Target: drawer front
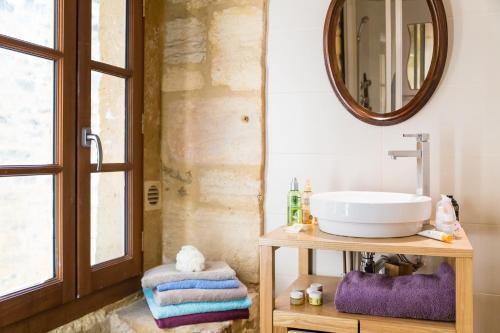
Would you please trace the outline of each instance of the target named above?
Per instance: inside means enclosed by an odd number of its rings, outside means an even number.
[[[333,317],[320,316],[308,314],[304,314],[296,315],[298,314],[283,311],[275,310],[273,317],[273,325],[275,326],[292,328],[333,333],[358,333],[359,321],[354,319]]]
[[[387,318],[382,319],[375,317],[372,319],[364,319],[360,320],[360,333],[418,333],[456,333],[455,327],[454,323],[450,323],[426,321],[412,320],[407,319]]]

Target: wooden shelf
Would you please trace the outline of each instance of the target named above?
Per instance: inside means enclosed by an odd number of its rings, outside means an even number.
[[[341,279],[336,277],[328,277],[308,275],[299,277],[283,294],[278,296],[275,301],[275,307],[273,313],[273,325],[279,327],[287,327],[310,330],[316,330],[324,332],[347,333],[367,332],[400,333],[419,333],[423,332],[430,333],[449,333],[456,332],[455,327],[455,323],[450,323],[430,321],[359,315],[342,313],[337,311],[334,304],[334,297],[337,286]],[[314,306],[307,304],[295,306],[289,304],[289,292],[295,288],[307,288],[310,284],[316,282],[322,283],[324,287],[324,297],[322,306]]]
[[[472,258],[473,250],[467,236],[462,229],[460,238],[450,243],[446,243],[416,235],[415,236],[396,238],[359,238],[338,236],[325,233],[319,230],[319,226],[315,225],[309,230],[294,234],[287,233],[284,226],[276,229],[260,238],[259,243],[261,245],[277,247],[290,247],[314,249],[319,249],[343,251],[350,251],[407,254],[434,256],[451,257]]]
[[[325,332],[346,333],[448,333],[471,333],[473,329],[473,249],[464,231],[460,232],[459,238],[450,244],[416,235],[411,237],[373,239],[345,237],[327,234],[319,230],[318,226],[314,226],[309,230],[294,234],[286,233],[285,225],[259,238],[260,264],[260,327],[262,332],[284,333],[289,328],[305,329]],[[339,281],[338,278],[311,276],[312,270],[312,249],[344,251],[408,254],[451,258],[450,263],[454,266],[456,277],[456,323],[449,323],[347,314],[337,312],[333,302],[333,296]],[[323,306],[315,307],[307,304],[303,306],[290,306],[288,292],[274,299],[275,281],[275,250],[281,247],[299,248],[299,278],[292,286],[306,287],[314,281],[320,281],[325,287],[325,301]]]

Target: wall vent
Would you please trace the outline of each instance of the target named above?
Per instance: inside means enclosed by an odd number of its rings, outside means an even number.
[[[159,210],[161,207],[161,185],[160,181],[146,181],[144,184],[144,210],[147,211]]]

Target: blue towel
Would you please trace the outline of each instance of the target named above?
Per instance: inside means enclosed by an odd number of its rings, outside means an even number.
[[[202,280],[189,279],[191,280],[186,280],[171,282],[164,283],[157,286],[156,289],[159,291],[164,291],[182,289],[228,289],[239,288],[240,284],[237,279],[221,280]]]
[[[155,303],[152,289],[144,288],[144,294],[149,307],[152,314],[155,319],[160,319],[199,313],[226,311],[240,309],[248,309],[252,303],[249,297],[236,300],[209,302],[199,302],[187,303],[172,305],[160,306]]]

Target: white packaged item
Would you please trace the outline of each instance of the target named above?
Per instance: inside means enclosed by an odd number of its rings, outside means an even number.
[[[450,234],[441,231],[435,230],[424,230],[418,233],[418,235],[419,235],[437,240],[445,242],[452,242],[454,237]]]
[[[290,226],[287,226],[285,230],[288,233],[297,234],[302,230],[303,230],[304,225],[301,223],[296,223]]]
[[[441,200],[437,203],[436,210],[436,229],[451,235],[457,236],[460,230],[460,223],[456,219],[455,211],[452,202],[450,198],[445,195],[441,195]]]

